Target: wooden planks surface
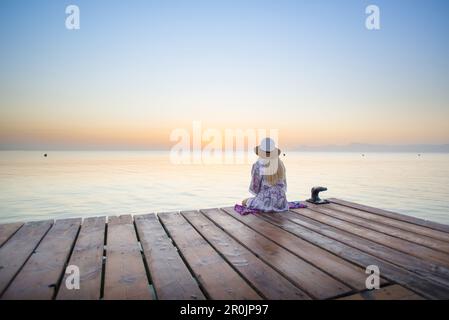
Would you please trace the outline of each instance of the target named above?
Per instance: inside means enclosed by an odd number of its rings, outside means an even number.
[[[328,199],[333,203],[339,204],[346,207],[358,209],[361,211],[363,211],[378,215],[380,216],[387,217],[400,221],[408,222],[412,224],[425,227],[429,229],[442,231],[449,234],[449,225],[445,225],[441,224],[431,221],[421,219],[414,217],[401,214],[368,206],[339,199],[332,198]]]
[[[400,283],[413,288],[418,292],[425,294],[430,298],[441,299],[449,295],[448,285],[441,284],[437,282],[433,282],[429,280],[433,275],[425,272],[426,278],[413,271],[418,267],[414,257],[410,256],[411,262],[407,260],[407,256],[397,252],[399,256],[397,264],[393,264],[391,260],[394,256],[394,252],[388,252],[389,248],[379,246],[374,243],[369,243],[362,238],[352,237],[351,235],[340,233],[332,228],[310,220],[300,219],[293,212],[288,212],[281,215],[263,214],[257,217],[265,219],[287,231],[288,231],[337,255],[351,262],[364,268],[371,265],[375,265],[379,267],[384,277],[389,277],[391,281]],[[407,269],[402,266],[407,264]],[[436,278],[438,281],[442,278]]]
[[[294,285],[279,273],[261,260],[250,251],[227,234],[198,211],[182,212],[183,215],[194,227],[226,260],[230,264],[249,282],[254,286],[265,299],[287,299],[291,300],[298,299],[310,299],[310,296],[302,290]]]
[[[424,298],[418,295],[412,291],[405,288],[399,285],[392,285],[376,290],[369,290],[349,296],[341,298],[340,300],[423,300]]]
[[[307,203],[308,208],[279,213],[270,213],[242,216],[229,208],[142,215],[77,219],[0,224],[0,299],[183,299],[190,300],[213,299],[300,299],[386,300],[449,299],[449,227],[444,225],[338,199],[330,199],[331,203],[319,206]],[[379,267],[381,288],[377,290],[366,290],[366,267],[373,265]],[[65,286],[70,275],[65,273],[67,266],[77,266],[80,272],[79,290]]]
[[[361,216],[358,211],[355,210],[354,214],[349,214],[334,205],[329,206],[325,208],[312,204],[309,206],[313,206],[313,210],[317,212],[349,223],[385,234],[427,247],[433,249],[449,254],[449,243],[447,239],[442,239],[432,238],[426,235],[425,235],[411,231],[405,230],[395,226],[390,226],[383,223],[376,222],[371,219]],[[433,230],[434,234],[440,231]]]
[[[350,292],[351,288],[304,260],[296,256],[267,238],[257,233],[219,209],[213,210],[203,210],[204,214],[213,220],[242,244],[283,275],[314,298],[320,299],[324,299]],[[281,233],[282,230],[275,230]],[[274,233],[274,237],[279,236]]]
[[[79,228],[81,223],[81,219],[66,219],[64,220],[58,220],[52,227],[9,286],[2,298],[7,299],[52,299],[63,272],[65,264],[68,258]]]
[[[159,215],[160,219],[184,257],[209,297],[213,299],[259,299],[261,298],[253,288],[228,264],[187,221],[187,220],[178,213],[164,213]]]
[[[24,224],[22,223],[10,223],[8,224],[4,224],[0,225],[0,248],[19,228]]]
[[[16,274],[22,267],[38,245],[41,240],[52,225],[52,221],[41,221],[37,222],[31,222],[27,223],[16,232],[0,249],[0,294],[1,296]]]
[[[118,217],[109,217],[108,224],[106,259],[104,287],[104,299],[114,300],[139,299],[152,299],[152,295],[146,273],[135,231],[131,215],[123,215]]]
[[[418,235],[423,235],[432,238],[437,239],[448,242],[449,240],[449,233],[414,224],[403,220],[398,220],[384,216],[342,205],[336,203],[332,203],[326,206],[328,209],[332,209],[333,212],[337,211],[350,214],[353,217],[359,217],[365,219],[366,222],[376,222],[385,226],[395,227],[401,230],[404,230],[412,232]]]
[[[361,290],[365,288],[365,281],[366,277],[365,270],[325,250],[290,233],[284,232],[279,232],[276,226],[253,215],[249,216],[241,216],[235,213],[232,208],[225,208],[224,211],[254,230],[287,249],[288,250],[312,264],[321,268],[329,274],[331,274],[352,288]]]
[[[198,284],[190,272],[157,218],[154,214],[134,217],[140,240],[144,251],[145,257],[157,295],[158,299],[195,300],[200,300],[205,299],[204,295],[200,289]]]
[[[362,227],[358,225],[329,216],[317,211],[306,208],[301,210],[292,210],[299,215],[309,218],[322,223],[323,224],[332,226],[340,230],[359,235],[361,237],[397,250],[417,257],[427,261],[431,261],[447,267],[449,266],[449,255],[421,245],[395,237],[389,235],[382,232],[375,231],[366,227]]]
[[[65,274],[56,299],[67,300],[77,299],[88,300],[96,300],[100,298],[101,292],[101,282],[103,259],[103,254],[105,235],[106,217],[94,217],[85,219],[69,262],[68,265],[78,267],[80,272],[80,282],[78,290],[69,290],[65,284],[70,274]]]

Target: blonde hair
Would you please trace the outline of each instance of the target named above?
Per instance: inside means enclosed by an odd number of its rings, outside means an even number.
[[[278,158],[276,159],[272,159],[278,162],[277,167],[277,172],[271,175],[265,175],[266,181],[272,186],[285,179],[285,167],[282,161]]]

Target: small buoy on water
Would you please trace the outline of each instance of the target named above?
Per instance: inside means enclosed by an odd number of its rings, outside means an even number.
[[[47,157],[47,154],[45,152],[44,157]]]

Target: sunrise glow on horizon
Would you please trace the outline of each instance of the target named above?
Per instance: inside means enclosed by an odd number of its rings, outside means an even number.
[[[374,144],[449,144],[449,42],[447,37],[449,26],[447,1],[374,1],[381,9],[381,30],[369,31],[364,26],[366,1],[346,1],[341,4],[334,1],[134,1],[128,4],[121,1],[6,1],[0,3],[0,149],[76,148],[166,149],[171,147],[170,134],[176,128],[191,129],[193,121],[200,121],[205,129],[278,129],[280,142],[286,149],[304,145],[343,145],[355,142]],[[72,3],[80,6],[82,27],[78,30],[67,30],[64,25],[65,7]]]

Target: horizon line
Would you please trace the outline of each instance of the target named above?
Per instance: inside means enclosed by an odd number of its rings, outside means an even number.
[[[290,148],[280,148],[282,153],[291,152],[330,152],[353,153],[449,153],[449,143],[445,144],[418,144],[396,145],[368,144],[353,143],[344,145],[322,145],[316,146],[306,145]],[[171,148],[155,148],[133,147],[59,147],[51,146],[47,148],[45,146],[39,147],[0,147],[0,151],[24,151],[47,152],[51,151],[60,152],[80,151],[105,152],[165,152],[170,152]],[[226,153],[231,152],[251,152],[253,148],[235,149],[217,149],[216,150]],[[204,149],[190,149],[189,152],[202,152]]]

